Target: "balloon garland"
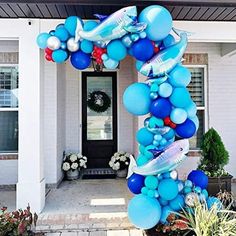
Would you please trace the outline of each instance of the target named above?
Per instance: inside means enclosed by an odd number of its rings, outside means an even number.
[[[111,104],[111,100],[110,98],[105,92],[101,91],[94,91],[90,93],[89,92],[87,103],[88,107],[93,111],[98,112],[96,113],[101,113],[107,111]]]
[[[136,7],[132,6],[121,9],[109,16],[96,15],[101,22],[91,21],[83,22],[78,16],[70,16],[64,22],[48,33],[41,33],[37,38],[37,45],[45,51],[46,60],[58,63],[62,63],[69,58],[73,67],[82,70],[90,66],[92,58],[99,64],[108,69],[116,69],[121,61],[129,54],[136,59],[136,70],[148,78],[145,83],[133,83],[125,91],[123,97],[123,103],[127,111],[136,116],[149,115],[144,122],[144,127],[138,130],[136,137],[139,144],[139,154],[136,161],[131,157],[128,178],[128,187],[135,195],[128,204],[128,216],[131,222],[138,228],[149,229],[160,223],[166,224],[168,215],[172,212],[177,212],[184,208],[192,213],[195,201],[206,202],[209,208],[215,203],[219,205],[219,201],[215,198],[208,196],[207,187],[208,179],[203,171],[192,171],[185,182],[179,179],[176,169],[185,158],[189,150],[189,143],[188,139],[195,135],[199,125],[196,105],[192,100],[187,87],[191,79],[191,72],[180,63],[187,46],[187,33],[173,28],[172,16],[167,9],[158,5],[152,5],[144,9],[138,16]],[[98,112],[108,108],[109,101],[104,95],[102,110],[100,104],[96,104],[95,96],[100,94],[96,93],[91,95],[88,105]],[[177,42],[173,34],[177,36]]]

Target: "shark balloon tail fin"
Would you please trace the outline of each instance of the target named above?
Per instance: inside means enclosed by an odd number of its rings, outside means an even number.
[[[195,34],[194,32],[185,31],[183,30],[177,29],[173,27],[172,30],[176,35],[180,36],[180,34],[184,33],[188,35],[186,36],[191,36]]]
[[[133,171],[134,166],[135,167],[137,167],[137,164],[135,159],[132,154],[131,156],[130,154],[130,162],[128,170],[127,180],[134,172]]]
[[[78,42],[80,38],[79,32],[83,30],[83,26],[81,20],[79,19],[77,19],[77,24],[75,32],[75,42]]]

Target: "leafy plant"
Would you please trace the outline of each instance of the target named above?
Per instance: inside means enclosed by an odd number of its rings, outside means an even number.
[[[203,204],[197,203],[194,209],[194,214],[185,210],[182,211],[184,212],[181,216],[185,218],[189,229],[193,231],[198,236],[235,236],[236,234],[236,212],[228,210],[229,209],[224,210],[220,210],[217,208],[217,204],[214,204],[209,210],[206,204]]]
[[[228,174],[224,169],[224,165],[228,164],[229,158],[229,154],[224,145],[220,136],[215,129],[211,128],[203,135],[202,144],[201,142],[202,157],[199,164],[198,168],[204,171],[208,176],[212,177],[227,176]]]
[[[36,226],[37,219],[38,217],[36,213],[35,212],[33,217],[33,215],[30,211],[30,207],[29,206],[24,210],[20,209],[12,212],[7,212],[7,207],[2,207],[0,213],[0,236],[21,236],[30,235],[32,225]]]

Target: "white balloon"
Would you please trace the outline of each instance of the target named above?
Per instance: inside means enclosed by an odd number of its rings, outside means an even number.
[[[56,37],[54,36],[52,36],[48,38],[47,43],[47,47],[52,50],[56,50],[60,48],[61,44],[60,40]]]
[[[198,201],[199,203],[199,198],[198,194],[194,193],[195,192],[192,192],[188,193],[185,197],[185,201],[186,205],[190,206],[188,207],[193,207],[195,206]]]
[[[75,38],[71,37],[73,38],[70,38],[67,42],[67,48],[70,52],[74,52],[79,50],[79,42],[77,42],[76,43]]]
[[[178,176],[178,172],[176,170],[172,170],[170,173],[170,177],[174,180],[177,180]]]

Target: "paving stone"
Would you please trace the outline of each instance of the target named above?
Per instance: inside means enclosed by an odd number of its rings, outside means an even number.
[[[93,229],[105,229],[106,228],[106,224],[102,223],[94,223],[92,226]]]
[[[79,229],[90,229],[92,225],[90,224],[79,224],[78,227],[79,225]]]
[[[50,226],[48,225],[43,225],[39,226],[36,226],[36,230],[39,231],[46,231],[50,229]]]
[[[78,232],[63,232],[62,231],[61,236],[77,236],[78,234]]]
[[[62,234],[60,233],[46,233],[46,236],[60,236]]]
[[[89,236],[89,232],[78,232],[78,236]]]
[[[90,232],[89,235],[90,236],[106,236],[106,234],[107,236],[106,231],[92,231],[94,232]],[[120,236],[121,236],[121,235],[120,234]],[[122,236],[123,236],[123,235],[122,234]]]
[[[78,229],[78,225],[76,224],[68,224],[70,225],[65,225],[65,229]]]
[[[50,228],[52,230],[60,230],[64,229],[65,226],[63,225],[51,225]]]
[[[133,230],[128,231],[130,232],[130,236],[143,236],[143,232],[140,230],[135,229]]]
[[[129,236],[129,231],[127,230],[111,230],[107,231],[107,236]]]

